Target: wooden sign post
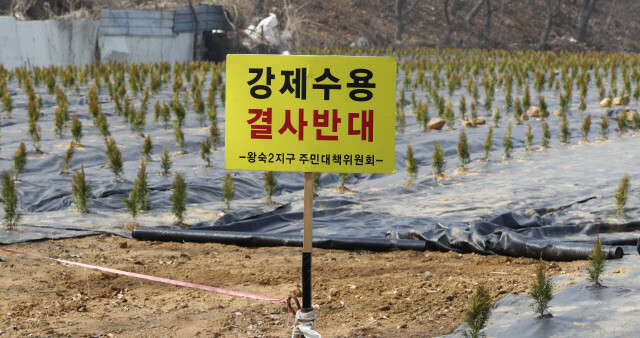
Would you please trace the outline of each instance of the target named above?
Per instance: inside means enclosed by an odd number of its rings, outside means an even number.
[[[303,312],[312,312],[312,279],[313,173],[395,173],[395,131],[396,59],[391,57],[249,55],[233,54],[227,56],[226,77],[225,142],[225,168],[232,170],[285,171],[305,173],[302,264]],[[312,314],[304,319],[307,323],[316,320]]]
[[[312,275],[311,271],[312,263],[312,240],[313,218],[313,172],[305,172],[304,195],[304,218],[302,265],[302,283],[303,307],[304,311],[308,311],[312,309],[312,304],[311,300],[312,296]]]

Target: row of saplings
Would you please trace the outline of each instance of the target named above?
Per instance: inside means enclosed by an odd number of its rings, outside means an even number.
[[[471,297],[468,310],[465,314],[464,320],[469,329],[462,332],[463,336],[476,338],[481,336],[481,332],[486,325],[490,315],[492,300],[488,290],[485,286],[479,285],[475,290]],[[549,304],[553,297],[553,285],[550,279],[546,274],[546,268],[541,256],[537,267],[536,274],[536,278],[529,288],[529,296],[532,301],[529,305],[534,312],[539,315],[535,319],[540,319],[553,316],[548,312],[549,308]],[[587,269],[588,277],[589,282],[595,287],[601,287],[600,277],[604,270],[604,265],[606,260],[606,256],[602,250],[602,244],[598,235],[593,249],[589,257],[590,265]]]
[[[617,129],[621,137],[628,130],[630,122],[632,131],[640,131],[640,115],[636,110],[631,114],[621,113],[617,118]],[[434,150],[432,157],[432,166],[435,177],[442,178],[446,166],[443,149],[440,147],[439,143],[436,139],[433,144]],[[407,185],[412,185],[418,173],[418,163],[414,156],[414,152],[411,144],[408,144],[406,154]],[[466,134],[463,129],[460,133],[457,151],[461,169],[466,170],[466,166],[470,161],[470,154],[468,148],[468,143]],[[505,158],[509,158],[513,149],[512,134],[512,125],[510,122],[503,138],[502,144]],[[571,137],[571,133],[566,115],[563,115],[560,127],[560,142],[564,144],[568,143]],[[490,127],[485,141],[483,145],[485,153],[482,160],[487,161],[493,146],[493,128]],[[549,146],[551,135],[550,127],[546,121],[542,121],[542,129],[541,148],[545,148]],[[589,113],[585,118],[581,129],[583,142],[588,142],[588,136],[591,129],[591,116]],[[607,139],[609,131],[609,116],[604,114],[600,126],[600,134],[603,139]],[[525,141],[526,151],[532,151],[534,136],[531,125],[528,125]]]
[[[482,330],[487,323],[490,313],[492,300],[486,287],[480,285],[475,290],[470,300],[469,308],[465,315],[465,322],[468,327],[469,331],[463,331],[463,336],[468,337],[479,337]],[[549,304],[553,297],[552,284],[549,277],[547,277],[545,271],[546,268],[541,256],[537,269],[536,279],[529,288],[529,295],[532,300],[530,306],[538,315],[537,320],[552,315],[548,312]],[[590,265],[587,269],[588,278],[595,288],[601,286],[600,277],[604,271],[604,267],[606,256],[602,250],[602,244],[598,234],[594,243],[594,247],[589,257]],[[624,210],[627,200],[627,194],[630,188],[630,178],[629,174],[625,174],[619,184],[615,198],[617,209],[616,213],[619,215],[624,215]]]

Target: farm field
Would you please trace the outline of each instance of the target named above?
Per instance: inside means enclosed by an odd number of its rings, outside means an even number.
[[[640,58],[633,54],[410,49],[309,49],[303,54],[392,55],[398,58],[396,121],[396,174],[354,174],[346,179],[332,173],[319,175],[313,234],[358,238],[408,238],[424,240],[429,251],[379,253],[318,250],[314,262],[314,302],[318,307],[318,331],[328,336],[432,336],[450,333],[461,324],[471,291],[480,283],[487,286],[494,301],[508,293],[527,293],[539,255],[548,260],[548,273],[581,280],[594,239],[598,233],[608,254],[624,249],[624,259],[637,258],[635,248],[639,234],[636,181],[640,118],[635,110],[640,94]],[[231,172],[236,192],[228,210],[223,197],[225,116],[225,71],[224,64],[113,64],[9,70],[0,69],[0,93],[3,111],[0,133],[0,166],[15,189],[20,217],[14,228],[0,230],[0,242],[10,249],[230,289],[284,297],[299,283],[299,248],[244,248],[214,244],[140,242],[130,239],[133,227],[196,228],[295,235],[301,234],[303,174],[276,172],[275,204],[265,203],[262,172]],[[289,331],[283,306],[181,288],[71,267],[27,257],[6,254],[8,269],[2,269],[0,283],[9,290],[0,309],[5,314],[2,332],[7,335],[156,335],[283,336]],[[175,174],[182,173],[188,190],[185,219],[178,223],[171,211]],[[146,206],[137,205],[134,218],[124,202],[139,185],[141,162],[146,166]],[[84,213],[75,203],[72,182],[81,171],[91,186]],[[614,195],[625,172],[631,183],[626,205],[616,207]],[[408,145],[412,146],[416,170],[407,172]],[[171,168],[162,169],[163,157],[171,159]],[[466,154],[460,146],[461,134],[467,139]],[[437,144],[442,149],[441,161],[433,154]],[[153,146],[147,157],[142,148],[150,141]],[[71,133],[81,122],[82,137]],[[21,153],[27,155],[24,165],[18,160]]]

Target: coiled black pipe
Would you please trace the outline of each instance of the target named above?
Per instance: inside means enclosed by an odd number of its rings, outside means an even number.
[[[206,230],[150,228],[134,228],[132,234],[133,238],[140,240],[163,241],[208,243],[210,242],[254,247],[277,246],[283,246],[302,247],[302,236],[243,232],[212,231]],[[421,240],[378,238],[365,238],[313,236],[313,247],[317,248],[343,250],[361,250],[380,251],[407,250],[422,251],[426,250],[426,242]]]

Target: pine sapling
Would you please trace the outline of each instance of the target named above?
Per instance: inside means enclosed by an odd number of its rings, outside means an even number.
[[[13,168],[12,168],[15,180],[18,180],[18,176],[23,172],[26,165],[27,158],[26,145],[21,141],[19,146],[13,157]]]
[[[492,117],[494,122],[494,126],[498,127],[499,122],[500,118],[501,118],[499,109],[497,108],[495,108],[493,112],[493,117]]]
[[[608,138],[607,136],[609,128],[609,117],[608,115],[604,115],[602,119],[600,131],[600,134],[604,140]]]
[[[68,173],[73,155],[75,151],[75,145],[73,141],[73,139],[70,143],[68,148],[63,157],[63,161],[60,165],[62,173],[64,174]]]
[[[545,273],[545,266],[541,256],[539,262],[536,272],[536,279],[530,287],[529,295],[533,301],[530,306],[534,312],[539,314],[538,319],[543,318],[549,307],[549,303],[553,297],[552,283]]]
[[[3,171],[0,176],[0,180],[2,200],[1,202],[3,205],[5,213],[3,217],[4,222],[8,230],[15,230],[17,227],[20,219],[22,215],[18,212],[19,199],[15,191],[15,182],[11,175],[8,171]]]
[[[201,143],[200,154],[202,159],[206,164],[206,168],[211,167],[211,161],[210,157],[211,151],[211,145],[209,139],[210,138],[205,138]]]
[[[137,202],[137,206],[139,210],[149,210],[149,192],[148,188],[146,166],[146,162],[141,160],[141,166],[138,172],[136,180],[134,182],[134,189],[136,192]]]
[[[349,180],[351,176],[351,174],[349,173],[338,173],[339,184],[338,189],[341,191],[345,191],[349,190],[345,187],[345,185]]]
[[[457,154],[460,161],[461,169],[465,169],[466,165],[470,162],[470,154],[469,154],[467,138],[466,134],[464,130],[463,129],[460,133],[458,146],[457,150]]]
[[[91,187],[90,183],[86,181],[85,172],[83,163],[80,170],[76,170],[73,176],[72,181],[72,192],[74,196],[74,203],[78,211],[84,213],[88,213],[87,201],[90,196],[91,191]]]
[[[313,175],[313,196],[314,198],[318,197],[318,193],[320,188],[321,173],[317,172],[314,172]]]
[[[436,177],[436,178],[442,176],[445,169],[446,164],[444,158],[444,153],[437,140],[434,140],[434,151],[432,157],[432,168]]]
[[[152,154],[153,146],[153,145],[150,134],[149,136],[148,134],[143,143],[141,153],[142,154],[145,161],[152,161],[151,154]]]
[[[640,115],[637,111],[635,109],[632,115],[632,122],[631,127],[634,132],[636,132],[640,131]]]
[[[489,129],[487,136],[487,137],[483,146],[483,147],[485,151],[485,155],[484,160],[487,161],[492,147],[493,127],[490,126]]]
[[[83,135],[82,130],[82,124],[79,120],[77,114],[74,113],[71,124],[71,131],[73,139],[77,144],[80,144]]]
[[[621,136],[625,133],[628,128],[628,123],[627,119],[626,112],[622,112],[624,113],[619,114],[617,118],[617,122],[618,130]]]
[[[169,152],[168,151],[164,146],[163,149],[161,157],[161,166],[163,175],[168,175],[170,174],[169,170],[171,169],[172,163]]]
[[[465,314],[464,320],[470,330],[468,331],[463,331],[463,337],[476,338],[481,337],[480,331],[485,327],[490,316],[491,304],[491,297],[487,289],[483,285],[479,285],[475,290],[470,300],[469,308]]]
[[[35,119],[31,119],[28,132],[32,140],[32,143],[34,148],[36,152],[38,152],[42,153],[41,147],[41,143],[42,135],[41,128],[37,123]]]
[[[184,133],[181,128],[180,124],[176,122],[174,122],[174,133],[177,145],[180,147],[182,155],[183,153],[184,155]]]
[[[120,176],[123,172],[123,168],[122,155],[117,146],[112,136],[107,142],[107,147],[106,154],[108,158],[108,162],[111,170],[114,175],[116,181],[119,180]]]
[[[230,209],[230,204],[234,197],[235,193],[233,179],[231,171],[227,171],[224,178],[222,190],[223,190],[223,200],[225,203],[227,211],[228,210]]]
[[[171,201],[172,203],[172,212],[176,218],[177,224],[182,225],[184,219],[184,215],[186,211],[187,190],[187,186],[182,173],[178,172],[175,177],[173,183],[173,193]]]
[[[530,124],[529,123],[528,128],[526,135],[526,147],[527,151],[531,151],[532,142],[534,137],[534,136],[532,132],[532,128]]]
[[[546,121],[543,121],[542,126],[543,132],[541,145],[543,149],[544,148],[548,147],[551,135],[550,129]]]
[[[511,123],[509,123],[507,131],[503,139],[503,143],[504,153],[506,158],[509,158],[512,148],[512,140],[511,136],[512,132],[512,128]]]
[[[130,193],[128,198],[127,199],[123,199],[123,203],[124,203],[132,218],[133,222],[135,222],[138,211],[138,202],[137,204],[138,199],[137,192],[134,188]]]
[[[582,139],[584,142],[588,142],[588,136],[591,126],[591,115],[589,114],[588,113],[583,122],[582,129]]]
[[[602,249],[602,243],[598,234],[594,243],[594,248],[589,256],[590,266],[586,268],[589,276],[588,279],[592,284],[592,286],[601,286],[600,277],[604,270],[604,265],[606,260],[606,256]]]
[[[630,186],[630,175],[627,173],[625,173],[618,186],[618,189],[615,195],[615,201],[617,208],[617,215],[622,216],[626,215],[624,210],[627,200],[627,196]]]
[[[417,161],[415,160],[413,149],[410,143],[407,147],[406,158],[406,168],[408,176],[407,186],[408,185],[413,185],[413,183],[417,175],[418,169]]]
[[[273,171],[265,171],[263,177],[264,183],[263,185],[265,190],[266,198],[266,203],[274,203],[272,200],[272,196],[273,196],[277,187],[278,183],[276,179]]]
[[[561,143],[568,143],[570,139],[571,135],[570,128],[569,130],[568,120],[566,116],[566,114],[562,115],[562,120],[560,128],[560,135]]]

